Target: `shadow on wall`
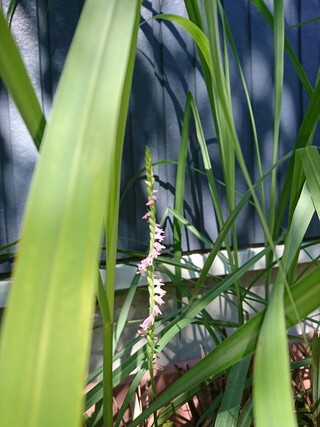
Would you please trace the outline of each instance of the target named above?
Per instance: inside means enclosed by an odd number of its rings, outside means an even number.
[[[68,49],[70,45],[83,4],[82,0],[74,0],[66,3],[59,0],[54,2],[47,1],[40,2],[29,2],[19,1],[12,18],[11,27],[33,84],[46,116],[48,117],[51,106],[53,94],[55,92]],[[37,151],[19,114],[13,102],[0,82],[0,191],[0,246],[6,245],[18,239],[24,209],[34,168],[38,155]],[[0,273],[5,273],[11,271],[11,263],[6,261],[0,264]],[[9,2],[5,2],[3,11],[6,11]]]
[[[184,13],[183,2],[164,2],[157,8],[158,2],[144,2],[143,17],[148,21],[141,26],[131,100],[129,120],[124,156],[124,171],[123,189],[125,184],[143,164],[145,144],[151,147],[154,160],[177,159],[186,94],[189,89],[194,95],[200,114],[212,161],[213,171],[217,179],[222,179],[222,174],[212,116],[209,107],[205,88],[193,43],[184,31],[171,23],[149,19],[159,13]],[[273,32],[254,7],[244,2],[230,5],[225,1],[225,7],[246,79],[254,111],[261,154],[263,171],[267,170],[272,163],[273,129]],[[279,157],[291,150],[294,144],[303,112],[303,101],[305,97],[289,59],[285,57],[285,75]],[[185,217],[214,242],[217,232],[217,227],[206,179],[190,170],[186,176]],[[244,94],[235,60],[230,59],[230,70],[234,116],[239,137],[251,176],[256,181],[258,173],[251,127]],[[139,219],[144,214],[145,192],[143,179],[140,179],[127,197],[121,212],[121,245],[126,245],[126,235],[133,240],[127,243],[129,248],[144,250],[143,242],[148,240],[147,229]],[[263,243],[263,234],[253,208],[249,206],[238,218],[239,245]],[[162,190],[159,206],[159,219],[174,202],[174,193],[171,189],[174,184],[176,170],[174,166],[163,165],[156,168]],[[189,159],[191,166],[204,170],[199,147],[192,132],[190,144]],[[302,12],[297,0],[287,13],[286,20],[287,27],[300,21],[308,12],[307,5]],[[287,35],[295,51],[299,53],[303,40],[301,28],[287,28]],[[204,249],[203,245],[191,234],[184,236],[184,250]],[[236,190],[241,194],[247,189],[242,175],[236,165]],[[226,201],[222,184],[218,189],[226,213]],[[284,177],[285,166],[280,172],[278,182],[280,186]],[[316,227],[311,227],[309,236],[318,234]],[[265,182],[266,195],[270,190],[270,181]],[[167,228],[168,241],[172,241],[170,232]],[[305,62],[312,59],[302,55]],[[129,202],[131,210],[125,209]]]

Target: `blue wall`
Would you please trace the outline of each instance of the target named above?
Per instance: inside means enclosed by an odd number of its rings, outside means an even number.
[[[185,32],[173,24],[151,20],[143,24],[140,29],[124,153],[122,188],[143,165],[145,145],[150,146],[154,160],[177,160],[182,119],[187,90],[192,92],[198,105],[216,176],[221,178],[217,144],[210,111],[194,45]],[[12,23],[12,27],[43,108],[48,118],[52,100],[81,9],[83,0],[30,1],[19,1]],[[224,5],[227,12],[246,78],[256,118],[264,169],[271,165],[272,126],[273,48],[272,32],[254,6],[247,0],[237,1],[225,0]],[[0,83],[0,246],[17,239],[32,174],[38,155],[13,103]],[[308,103],[308,96],[301,88],[290,63],[286,57],[285,81],[282,117],[280,156],[286,153],[293,146],[303,113]],[[127,195],[121,208],[119,247],[144,250],[147,233],[145,225],[140,219],[144,212],[145,194],[142,178]],[[190,171],[186,177],[185,216],[214,240],[217,230],[215,218],[205,180],[200,175]],[[313,85],[315,81],[319,62],[320,22],[298,28],[287,28],[287,36],[301,59]],[[235,64],[231,60],[231,74],[234,112],[240,140],[253,177],[258,176],[254,159],[252,135],[243,92]],[[169,206],[173,206],[175,166],[164,165],[155,168],[160,185],[159,220]],[[293,0],[286,2],[286,26],[320,15],[320,3],[315,0],[302,1]],[[239,242],[244,245],[261,243],[263,238],[259,225],[249,206],[239,219]],[[142,19],[148,19],[160,12],[186,15],[183,0],[144,1],[142,11]],[[191,137],[189,159],[191,166],[202,168],[200,153],[196,141]],[[185,236],[184,250],[198,250],[204,247],[190,234]],[[241,176],[237,170],[237,190],[242,193],[246,188]],[[11,266],[7,263],[0,263],[0,272],[7,271]],[[319,234],[315,223],[310,232],[310,236]],[[170,221],[167,221],[167,234],[170,241]],[[9,1],[3,1],[4,9]]]

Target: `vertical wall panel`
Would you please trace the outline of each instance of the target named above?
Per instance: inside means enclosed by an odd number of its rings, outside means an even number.
[[[4,209],[6,216],[4,221],[6,224],[5,233],[1,232],[1,237],[5,238],[0,244],[5,244],[18,239],[19,230],[22,219],[24,208],[32,174],[37,157],[37,151],[15,106],[11,98],[7,97],[2,86],[0,90],[2,95],[0,109],[1,113],[1,137],[2,141],[1,154],[2,199],[0,203],[4,205]],[[39,52],[39,46],[37,36],[37,19],[36,6],[34,2],[21,2],[16,10],[16,14],[12,21],[12,29],[17,42],[20,47],[22,54],[32,82],[38,95],[41,95],[39,70],[38,66]],[[7,269],[8,265],[4,265],[1,269]],[[3,221],[0,222],[2,227]]]
[[[256,157],[253,145],[252,129],[244,89],[240,79],[240,73],[231,49],[229,49],[230,66],[233,112],[235,119],[235,123],[239,141],[242,147],[247,166],[252,179],[254,179],[256,163]],[[247,89],[252,97],[252,75],[251,62],[252,42],[250,28],[250,20],[251,16],[250,11],[250,0],[233,3],[225,0],[223,3],[232,32],[233,39],[237,50],[246,82]],[[237,220],[237,224],[239,231],[238,236],[240,245],[246,244],[250,242],[256,242],[259,237],[257,235],[257,228],[255,224],[256,219],[253,213],[253,207],[249,204],[242,212]],[[236,165],[236,189],[240,194],[244,194],[247,190],[247,186],[240,170]],[[248,224],[248,218],[250,218],[250,222]]]
[[[37,95],[47,117],[51,107],[53,90],[55,90],[61,71],[80,13],[82,3],[78,1],[71,1],[72,9],[67,4],[60,2],[58,12],[54,7],[59,2],[19,0],[12,20],[11,27]],[[38,157],[38,152],[12,100],[7,94],[0,81],[0,214],[0,246],[10,243],[18,239],[25,205],[35,164]],[[0,263],[0,272],[8,271],[12,267],[7,263]],[[59,17],[63,13],[66,17],[64,30],[59,24]],[[9,1],[2,1],[4,11],[6,11]],[[53,55],[50,44],[51,40],[55,49]],[[48,34],[50,28],[54,28],[53,35]],[[51,11],[54,15],[49,25]]]
[[[300,48],[301,60],[308,77],[313,87],[315,85],[319,70],[320,58],[320,21],[316,21],[305,25],[299,30],[300,38]],[[300,8],[300,22],[304,22],[320,15],[320,3],[316,0],[310,0],[306,2],[301,1]],[[317,217],[315,216],[309,233],[310,237],[319,237],[319,222]],[[302,102],[301,109],[304,114],[309,102],[309,97],[303,89],[302,91]],[[320,145],[320,130],[318,125],[314,139],[314,143],[318,148]]]
[[[252,104],[257,130],[262,166],[264,172],[271,166],[272,162],[273,130],[273,70],[274,66],[273,45],[273,34],[271,29],[254,5],[250,1],[250,15],[251,55],[250,59],[251,67],[251,90]],[[258,218],[255,216],[255,221],[256,241],[263,241],[263,235]],[[270,180],[266,180],[264,184],[264,189],[267,203],[270,199]],[[256,164],[253,171],[255,180],[258,179],[258,169]],[[267,1],[269,7],[273,1]]]
[[[8,95],[0,85],[0,156],[0,245],[5,244],[11,241],[14,241],[16,237],[14,233],[18,226],[17,221],[16,201],[15,194],[11,188],[10,182],[13,182],[12,157],[12,151],[10,141],[9,114],[9,104]],[[10,265],[6,262],[0,262],[0,273],[10,270]]]

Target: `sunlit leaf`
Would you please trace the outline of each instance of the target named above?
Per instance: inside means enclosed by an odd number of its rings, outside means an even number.
[[[0,424],[4,426],[56,427],[61,424],[78,427],[82,409],[82,392],[88,359],[97,271],[106,205],[113,177],[107,174],[114,166],[115,153],[121,152],[119,133],[119,123],[123,123],[124,110],[122,105],[124,88],[128,83],[127,69],[133,40],[136,36],[140,5],[139,1],[126,0],[86,1],[57,92],[49,125],[46,130],[40,158],[35,174],[28,202],[13,282],[1,338],[0,365],[1,382],[0,387]]]

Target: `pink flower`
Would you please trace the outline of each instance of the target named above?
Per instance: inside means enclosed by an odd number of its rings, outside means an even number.
[[[154,238],[160,242],[162,242],[164,240],[164,236],[160,235],[161,234],[157,234],[154,236],[156,237]]]
[[[155,299],[154,297],[156,304],[161,305],[165,303],[165,301],[160,297],[162,296],[156,295],[155,294]]]
[[[162,249],[165,249],[165,246],[158,242],[155,242],[154,245],[155,250],[159,252],[160,253]]]
[[[139,325],[141,329],[137,331],[141,335],[146,335],[148,329],[154,322],[154,315],[149,315],[143,322],[143,323]]]
[[[154,285],[157,286],[161,286],[165,284],[161,281],[163,280],[156,277],[154,277]]]
[[[147,268],[151,265],[153,261],[153,257],[149,255],[147,257],[140,262],[137,268],[138,268],[138,273],[142,273],[141,274],[146,272]]]
[[[154,307],[154,316],[156,316],[160,314],[161,315],[162,313],[160,309],[156,304]]]
[[[148,220],[149,225],[154,224],[154,228],[151,232],[153,236],[154,240],[153,246],[145,259],[141,260],[137,268],[138,268],[137,274],[143,274],[147,272],[149,267],[153,265],[155,257],[156,259],[160,254],[162,249],[166,247],[160,243],[164,240],[164,232],[160,225],[155,222],[155,205],[153,208],[149,208],[147,212],[143,215],[142,219]],[[141,335],[146,336],[151,327],[154,323],[156,316],[161,315],[162,313],[159,307],[165,303],[162,297],[167,293],[162,287],[163,283],[161,279],[157,278],[154,274],[153,279],[153,299],[150,304],[149,311],[149,315],[140,325],[138,332]],[[150,197],[146,204],[147,207],[154,205],[157,199],[155,194],[156,190],[153,190],[153,182],[150,178],[150,181],[146,181],[147,185],[150,187],[152,192]],[[150,222],[149,218],[153,219]]]
[[[164,232],[161,228],[159,224],[155,224],[155,239],[159,241],[160,242],[162,242],[164,239]]]
[[[155,249],[152,249],[152,252],[151,250],[150,255],[153,257],[151,258],[155,258],[160,255],[160,252]]]
[[[147,201],[146,206],[151,206],[149,205],[155,204],[153,203],[157,200],[157,196],[156,195],[152,195],[150,200],[148,200],[148,203]]]
[[[161,297],[165,295],[166,293],[166,291],[159,286],[155,286],[154,293],[155,291],[155,294]]]

